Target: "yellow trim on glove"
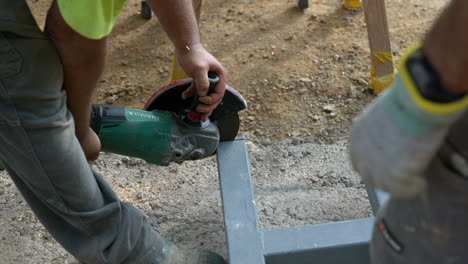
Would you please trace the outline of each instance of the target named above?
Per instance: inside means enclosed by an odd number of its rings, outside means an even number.
[[[407,60],[411,54],[422,47],[421,43],[411,48],[403,55],[399,64],[399,73],[412,99],[418,107],[427,112],[436,115],[447,115],[454,114],[458,112],[462,111],[468,107],[468,94],[459,100],[454,102],[446,103],[433,102],[423,97],[420,93],[406,67]]]

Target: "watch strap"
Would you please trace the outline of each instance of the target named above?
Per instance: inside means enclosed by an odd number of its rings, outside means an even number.
[[[444,103],[448,103],[452,102],[457,101],[464,97],[464,94],[454,94],[449,92],[443,87],[441,79],[439,75],[427,58],[424,54],[422,49],[420,48],[411,54],[408,58],[406,62],[406,67],[415,84],[422,96],[431,101],[435,102]]]
[[[439,78],[436,72],[429,74],[423,71],[420,73],[415,74],[410,72],[408,66],[408,59],[417,51],[421,49],[421,45],[418,45],[412,48],[401,57],[399,65],[399,75],[402,81],[409,100],[413,101],[414,105],[421,110],[431,115],[445,116],[459,113],[467,109],[468,105],[468,96],[466,95],[461,96],[458,100],[447,102],[439,102],[440,98],[437,100],[428,99],[429,96],[427,90],[422,93],[424,83],[435,83],[434,88],[428,88],[432,91],[439,89],[442,89],[442,85],[437,84]],[[410,68],[413,65],[409,64]],[[427,80],[422,78],[424,76]],[[421,69],[425,69],[422,66]]]

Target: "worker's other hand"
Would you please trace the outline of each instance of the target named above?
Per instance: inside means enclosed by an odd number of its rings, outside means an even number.
[[[189,76],[194,80],[191,85],[182,95],[182,100],[192,96],[197,92],[199,96],[201,104],[197,107],[197,111],[202,114],[201,117],[202,121],[206,121],[213,111],[219,104],[221,102],[224,95],[228,77],[228,73],[215,57],[206,51],[202,44],[198,44],[188,47],[188,46],[176,51],[177,59],[180,65]],[[208,72],[213,72],[218,75],[220,79],[214,91],[211,95],[207,95],[209,85]]]
[[[351,162],[354,168],[361,176],[366,184],[390,193],[393,197],[404,198],[411,198],[424,192],[427,187],[425,176],[426,170],[440,148],[451,126],[466,108],[466,98],[450,103],[434,103],[421,96],[418,89],[413,84],[404,66],[407,57],[403,57],[400,67],[400,74],[393,85],[373,102],[368,108],[354,120],[351,128],[350,149]]]
[[[98,136],[92,129],[88,127],[88,130],[83,133],[79,136],[77,132],[77,137],[79,141],[87,160],[89,161],[93,161],[97,159],[100,153],[101,149],[101,144],[100,140]]]

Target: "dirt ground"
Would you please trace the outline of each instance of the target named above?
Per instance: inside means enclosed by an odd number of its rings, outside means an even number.
[[[243,94],[250,107],[241,113],[241,133],[247,135],[259,215],[264,229],[337,221],[365,217],[371,214],[364,187],[347,162],[347,136],[351,119],[375,97],[368,88],[369,63],[370,59],[366,29],[362,11],[343,10],[342,0],[309,0],[310,8],[304,11],[296,9],[296,0],[238,0],[232,1],[210,0],[204,2],[201,24],[203,44],[230,70],[230,84]],[[165,167],[157,167],[138,160],[105,153],[94,165],[113,186],[121,198],[136,205],[146,213],[155,227],[166,237],[187,247],[205,247],[226,255],[220,194],[214,158]],[[95,102],[138,108],[142,107],[147,97],[169,79],[173,47],[156,19],[144,20],[139,14],[139,0],[129,0],[110,38],[109,57],[107,69],[98,88]],[[0,263],[77,263],[46,232],[24,202],[6,173],[2,170],[0,177]],[[420,38],[448,0],[386,0],[393,54],[397,57],[409,46]],[[43,22],[49,0],[30,0],[30,5],[40,25]]]

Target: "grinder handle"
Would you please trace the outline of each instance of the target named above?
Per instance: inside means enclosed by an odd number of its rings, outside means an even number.
[[[214,91],[220,79],[218,75],[216,73],[212,72],[208,72],[208,77],[210,84],[209,83],[209,88],[207,94],[208,95],[212,94]],[[194,99],[190,108],[192,112],[198,115],[198,117],[200,117],[200,113],[197,112],[196,109],[200,103],[198,93],[195,93]]]

